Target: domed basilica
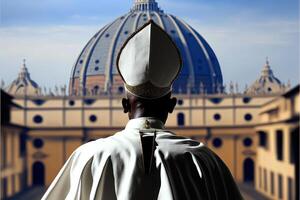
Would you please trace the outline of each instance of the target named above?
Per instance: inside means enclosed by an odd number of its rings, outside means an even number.
[[[95,34],[86,45],[78,57],[72,70],[69,86],[69,91],[70,95],[89,95],[104,94],[109,92],[116,93],[122,93],[124,89],[122,80],[117,71],[116,64],[116,59],[120,49],[129,36],[151,19],[164,29],[172,38],[179,48],[183,62],[183,68],[178,78],[173,86],[174,93],[215,93],[223,91],[223,81],[222,74],[219,63],[215,54],[210,46],[200,34],[184,21],[170,14],[166,14],[163,10],[159,8],[156,0],[135,0],[134,4],[130,12],[118,18],[113,22],[108,24]]]

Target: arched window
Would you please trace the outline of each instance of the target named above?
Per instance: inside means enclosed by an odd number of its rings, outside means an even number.
[[[100,91],[100,89],[98,85],[94,86],[93,90],[92,94],[93,92],[93,95],[98,95]]]
[[[41,186],[45,185],[45,167],[43,163],[38,161],[36,162],[32,165],[32,177],[33,185],[43,185]]]
[[[254,180],[254,162],[251,158],[247,158],[244,160],[243,167],[243,172],[244,178],[244,182],[253,182]]]
[[[184,126],[185,124],[185,117],[183,113],[178,113],[177,118],[177,122],[178,126]]]

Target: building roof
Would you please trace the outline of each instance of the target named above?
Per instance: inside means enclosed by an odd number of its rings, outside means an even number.
[[[246,92],[247,93],[261,94],[276,93],[282,93],[284,92],[286,88],[282,82],[276,77],[274,75],[270,65],[269,62],[268,58],[266,59],[266,63],[264,66],[260,76],[248,89]]]
[[[174,93],[186,93],[188,86],[193,93],[199,93],[201,84],[207,93],[216,93],[219,86],[223,86],[223,81],[222,74],[218,60],[213,50],[201,35],[187,23],[173,15],[167,14],[160,8],[155,0],[135,0],[133,6],[129,12],[110,23],[105,26],[93,36],[83,49],[76,61],[71,73],[70,86],[70,91],[77,90],[82,90],[89,87],[86,81],[88,77],[105,75],[105,89],[109,85],[114,84],[113,76],[118,74],[116,66],[116,58],[121,47],[128,37],[151,19],[166,31],[172,38],[179,48],[183,62],[183,69],[173,87]],[[75,85],[75,79],[80,79],[80,85]]]
[[[24,59],[19,73],[17,78],[7,87],[7,92],[11,94],[12,95],[37,95],[40,93],[38,84],[34,81],[31,79],[30,75],[26,66],[26,60]]]

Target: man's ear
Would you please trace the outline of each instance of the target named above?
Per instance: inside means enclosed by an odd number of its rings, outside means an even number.
[[[123,111],[124,113],[128,113],[130,111],[130,107],[129,100],[125,98],[123,98],[122,101]]]
[[[177,103],[177,99],[174,97],[169,100],[169,105],[168,112],[171,113],[172,113]]]

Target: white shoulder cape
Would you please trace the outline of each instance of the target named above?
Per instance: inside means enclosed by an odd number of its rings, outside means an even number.
[[[177,136],[170,132],[160,129],[155,129],[155,143],[152,156],[146,158],[141,140],[141,131],[137,128],[126,128],[126,129],[110,137],[87,143],[78,148],[70,157],[52,183],[41,200],[60,200],[64,199],[71,200],[133,200],[138,199],[183,200],[194,199],[229,200],[242,199],[242,198],[229,170],[219,157],[201,143],[183,137]],[[152,160],[145,163],[145,159]]]

